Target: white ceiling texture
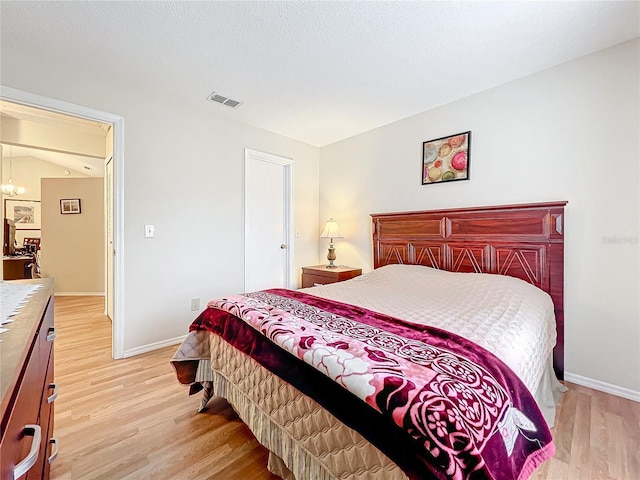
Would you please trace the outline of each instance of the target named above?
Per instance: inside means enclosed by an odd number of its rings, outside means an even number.
[[[119,79],[178,101],[209,109],[212,115],[221,115],[317,146],[323,146],[550,67],[640,36],[639,1],[394,1],[390,2],[332,1],[275,1],[85,2],[17,2],[1,1],[1,43],[53,59],[78,64],[102,75],[118,75]],[[205,101],[212,90],[243,103],[236,109]]]

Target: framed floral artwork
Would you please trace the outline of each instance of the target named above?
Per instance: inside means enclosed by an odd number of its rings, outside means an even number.
[[[470,151],[471,131],[461,133],[423,142],[422,173],[422,185],[463,180],[468,180],[470,177]]]

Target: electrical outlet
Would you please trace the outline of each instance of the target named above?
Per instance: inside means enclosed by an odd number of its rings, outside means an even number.
[[[198,298],[194,298],[192,299],[191,300],[191,311],[196,311],[200,309],[200,299]]]

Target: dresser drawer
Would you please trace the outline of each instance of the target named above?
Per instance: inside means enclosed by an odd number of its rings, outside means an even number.
[[[57,334],[54,324],[53,303],[53,299],[50,299],[43,315],[42,322],[38,331],[37,342],[37,348],[39,349],[41,357],[40,357],[43,369],[43,375],[49,363],[48,361],[53,348],[53,344]]]
[[[311,287],[319,285],[322,285],[334,283],[338,281],[336,278],[328,277],[315,274],[308,274],[304,273],[303,276],[303,288]]]
[[[44,382],[44,373],[39,361],[39,350],[34,347],[17,395],[15,405],[20,407],[12,409],[0,446],[2,453],[2,463],[1,480],[14,480],[14,468],[24,459],[28,457],[33,444],[36,440],[36,435],[24,427],[28,425],[39,425],[39,414],[42,395],[42,389]],[[37,472],[42,473],[42,459],[38,452],[38,457],[32,469],[37,476]],[[39,435],[41,443],[44,433],[40,429]],[[40,451],[40,444],[36,448]]]
[[[57,398],[57,386],[55,386],[53,374],[54,368],[53,351],[51,351],[40,406],[38,423],[41,427],[42,434],[41,439],[39,456],[37,461],[39,465],[32,468],[26,477],[26,480],[38,480],[49,477],[48,473],[50,469],[49,459],[52,455],[52,450],[57,452],[57,445],[53,446],[50,441],[53,436],[53,416],[55,399]]]
[[[323,265],[318,266],[304,267],[302,269],[302,288],[312,287],[316,285],[324,285],[346,280],[359,276],[362,272],[362,270],[357,268],[345,267],[327,268]]]

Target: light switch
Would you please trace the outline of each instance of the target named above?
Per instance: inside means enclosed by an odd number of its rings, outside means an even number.
[[[145,225],[145,238],[153,238],[154,236],[155,226],[153,225]]]

